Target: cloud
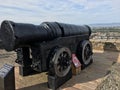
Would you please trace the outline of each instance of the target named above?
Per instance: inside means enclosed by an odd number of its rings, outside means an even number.
[[[1,22],[5,19],[13,20],[14,21],[19,22],[23,22],[30,23],[39,24],[44,21],[56,21],[68,23],[83,24],[93,23],[112,22],[119,22],[120,20],[119,16],[120,16],[120,9],[119,5],[120,1],[118,0],[4,0],[0,0],[1,4],[0,2],[0,22]]]

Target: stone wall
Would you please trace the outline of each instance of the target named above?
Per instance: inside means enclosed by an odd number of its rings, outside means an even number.
[[[102,50],[107,51],[105,50],[110,51],[120,51],[120,41],[110,40],[95,40],[91,39],[92,44],[93,48],[93,49],[98,50]]]
[[[95,89],[97,90],[120,90],[120,64],[119,63],[115,63],[112,67],[108,74],[101,83],[102,84],[98,85],[99,86]]]

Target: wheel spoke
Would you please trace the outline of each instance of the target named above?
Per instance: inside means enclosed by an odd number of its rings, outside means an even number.
[[[63,70],[67,69],[68,65],[69,67],[70,58],[67,52],[62,52],[59,57],[58,60],[57,66],[59,71],[60,72],[65,71]]]
[[[84,52],[85,60],[87,60],[90,56],[90,46],[88,44],[85,48]]]

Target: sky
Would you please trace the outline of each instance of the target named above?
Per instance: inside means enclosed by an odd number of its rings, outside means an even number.
[[[54,22],[54,21],[66,23],[79,24],[85,24],[104,23],[116,23],[120,22],[120,0],[0,0],[0,23],[4,20],[10,20],[15,22],[28,23],[39,24],[42,22],[47,21]]]

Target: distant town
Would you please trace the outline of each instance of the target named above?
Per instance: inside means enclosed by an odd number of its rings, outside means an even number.
[[[109,39],[116,40],[120,40],[120,23],[108,23],[104,24],[90,24],[90,26],[92,29],[92,34],[91,39],[104,39],[108,40]]]

